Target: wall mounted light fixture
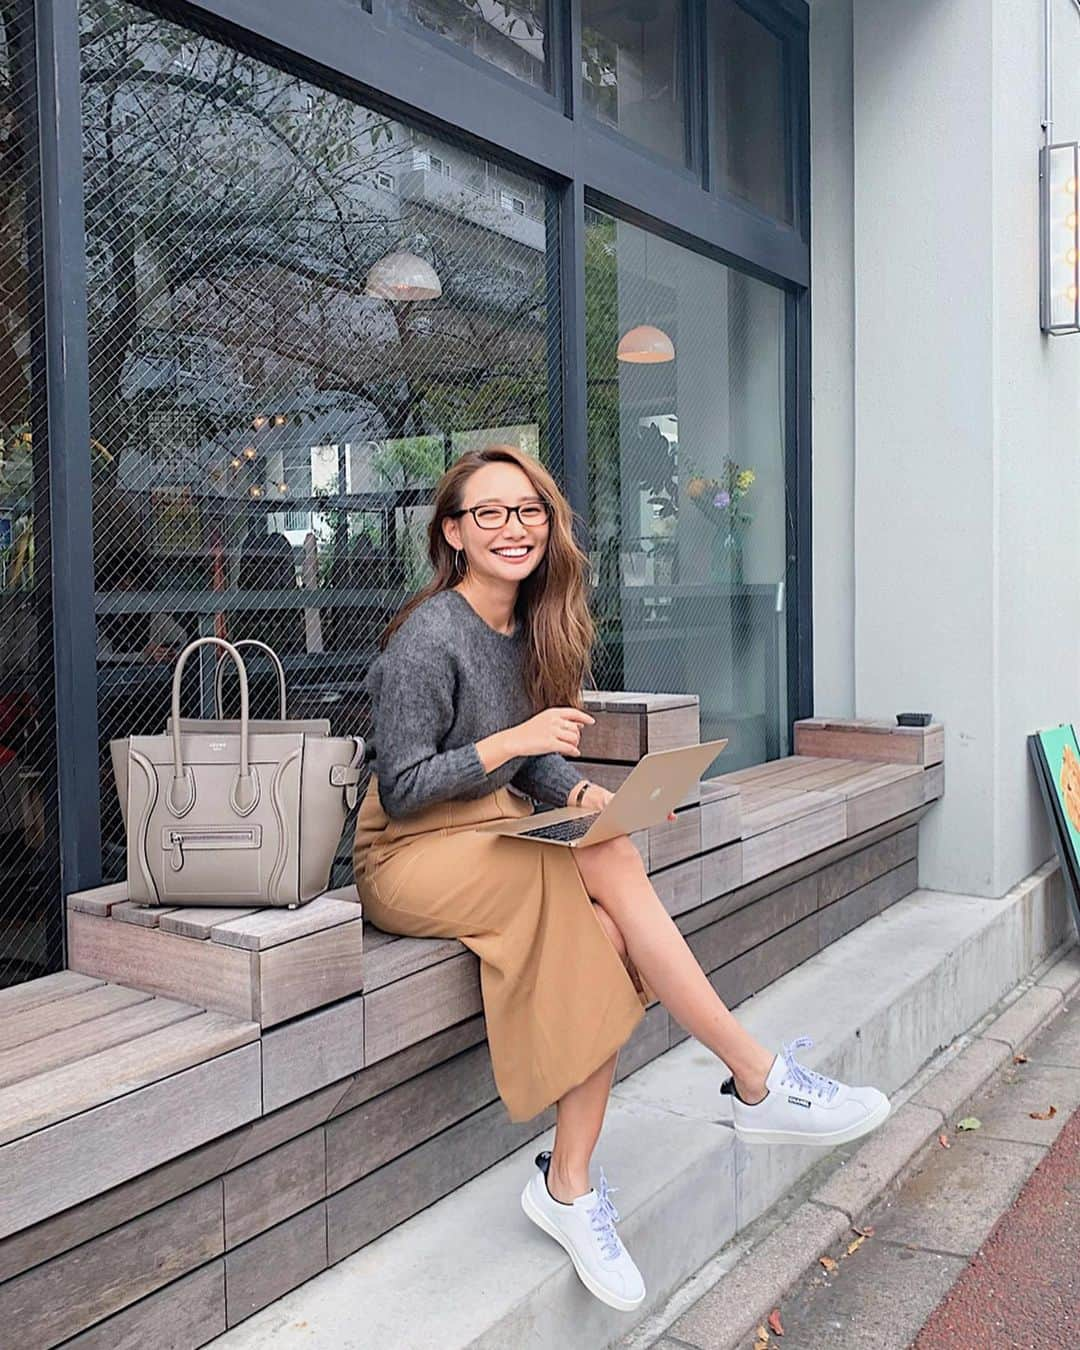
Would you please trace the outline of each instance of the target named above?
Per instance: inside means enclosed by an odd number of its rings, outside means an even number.
[[[1053,0],[1044,0],[1044,114],[1042,122],[1044,141],[1039,157],[1040,193],[1040,324],[1042,331],[1049,335],[1080,333],[1080,141],[1054,143],[1053,136]],[[1080,0],[1073,0],[1074,5],[1080,12]]]

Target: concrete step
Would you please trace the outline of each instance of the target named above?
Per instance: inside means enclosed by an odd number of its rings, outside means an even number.
[[[733,1236],[769,1208],[823,1155],[812,1149],[744,1146],[735,1141],[717,1088],[727,1070],[691,1039],[628,1078],[614,1091],[596,1160],[619,1191],[620,1231],[644,1274],[650,1295],[635,1315],[619,1314],[586,1294],[561,1249],[528,1223],[518,1205],[535,1153],[551,1144],[549,1132],[433,1206],[214,1341],[219,1350],[271,1350],[302,1345],[317,1350],[372,1350],[404,1344],[415,1350],[613,1346]],[[849,934],[738,1008],[739,1019],[770,1047],[805,1033],[816,1041],[802,1062],[852,1083],[872,1082],[893,1093],[935,1052],[965,1031],[1063,941],[1070,923],[1057,864],[1048,864],[999,900],[919,890]]]

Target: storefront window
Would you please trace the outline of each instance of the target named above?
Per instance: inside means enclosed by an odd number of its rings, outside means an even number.
[[[701,700],[701,738],[729,737],[722,768],[729,770],[787,754],[787,672],[785,604],[786,441],[784,411],[784,297],[782,291],[590,208],[586,218],[586,289],[589,479],[594,611],[602,637],[596,680],[602,688],[697,693]]]
[[[637,0],[632,4],[613,3],[609,0],[582,0],[582,69],[584,97],[589,110],[598,120],[656,153],[685,164],[687,158],[685,96],[683,69],[683,7],[679,0]]]
[[[426,29],[453,42],[503,71],[542,89],[548,86],[547,32],[548,28],[547,0],[515,0],[514,4],[500,0],[393,0],[393,4]]]
[[[791,159],[788,141],[788,108],[784,46],[781,39],[732,0],[716,0],[708,6],[712,98],[710,126],[710,147],[713,181],[718,188],[746,200],[764,212],[788,222],[792,220]]]
[[[426,532],[433,484],[464,447],[501,440],[548,457],[551,304],[543,186],[463,150],[118,0],[86,0],[82,46],[92,427],[107,464],[93,501],[101,739],[159,729],[165,721],[174,655],[198,635],[260,638],[274,645],[289,671],[290,715],[329,717],[338,733],[369,733],[363,682],[380,631],[405,598],[427,579]],[[107,878],[123,875],[123,833],[103,752],[104,861]],[[213,690],[207,660],[184,694],[191,708],[209,715]],[[274,686],[253,658],[254,704],[269,710]]]

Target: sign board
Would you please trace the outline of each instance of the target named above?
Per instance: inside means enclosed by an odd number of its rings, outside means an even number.
[[[1067,723],[1055,728],[1035,733],[1028,737],[1029,749],[1035,766],[1036,776],[1047,813],[1075,923],[1080,934],[1080,749],[1075,728]]]

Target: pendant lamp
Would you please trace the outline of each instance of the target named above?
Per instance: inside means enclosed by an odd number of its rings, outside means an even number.
[[[435,270],[426,260],[414,253],[406,251],[388,253],[374,264],[367,275],[364,294],[393,301],[412,301],[438,298],[442,293],[441,282]]]
[[[622,336],[617,346],[617,359],[628,363],[647,364],[670,362],[675,358],[674,345],[667,333],[654,325],[644,324],[633,327]],[[645,282],[648,283],[648,232],[645,236],[644,257]]]

